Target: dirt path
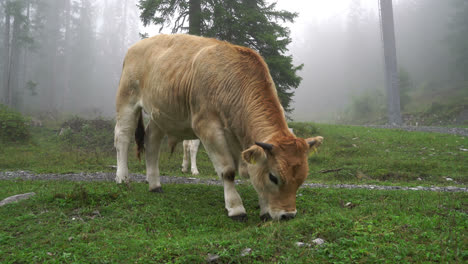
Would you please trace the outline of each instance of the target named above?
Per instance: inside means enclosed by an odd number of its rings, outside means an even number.
[[[36,174],[24,171],[17,171],[13,172],[0,172],[0,180],[11,180],[15,179],[34,180],[59,180],[82,181],[114,181],[115,177],[115,173],[98,172],[92,173],[51,174]],[[468,192],[468,187],[463,187],[448,186],[442,187],[425,187],[419,186],[415,187],[393,186],[369,185],[337,184],[333,185],[312,183],[306,183],[301,187],[306,188],[313,188],[358,189],[381,190],[399,190],[422,191],[456,192]],[[161,176],[161,183],[164,184],[170,183],[179,184],[194,184],[217,185],[221,185],[221,181],[217,180],[204,179],[194,178]],[[141,174],[131,174],[131,180],[137,182],[145,182],[145,176]],[[248,181],[242,180],[236,180],[236,184],[249,184]]]
[[[438,133],[449,134],[464,136],[468,136],[468,128],[454,127],[448,127],[426,126],[408,126],[404,125],[400,126],[386,125],[369,125],[366,127],[379,128],[396,129],[408,131],[430,132]]]

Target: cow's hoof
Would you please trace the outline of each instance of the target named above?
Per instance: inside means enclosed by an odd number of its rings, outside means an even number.
[[[150,189],[150,192],[161,193],[163,193],[163,191],[162,187],[157,187],[153,189]]]
[[[238,215],[230,216],[231,219],[235,221],[242,222],[246,222],[248,219],[247,214],[242,214]]]
[[[267,213],[260,216],[261,221],[266,222],[266,221],[270,221],[272,219],[270,215],[268,214],[270,213]]]

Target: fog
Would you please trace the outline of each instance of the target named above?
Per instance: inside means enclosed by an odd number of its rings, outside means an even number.
[[[303,80],[300,86],[296,90],[294,98],[294,110],[293,115],[294,120],[332,122],[339,118],[354,97],[367,90],[379,90],[384,92],[384,65],[379,16],[378,1],[368,0],[332,0],[328,1],[291,1],[295,2],[309,2],[307,9],[297,5],[294,11],[299,12],[298,22],[300,26],[290,25],[293,40],[290,49],[297,64],[304,63],[304,69],[299,73]],[[398,66],[409,73],[414,89],[428,82],[443,82],[453,77],[450,72],[453,68],[454,56],[450,51],[450,44],[448,40],[450,34],[451,18],[455,10],[457,1],[409,0],[394,1],[394,16]],[[282,8],[288,8],[288,1],[278,1]]]
[[[31,21],[27,26],[12,24],[9,34],[11,59],[6,63],[6,11],[0,9],[1,49],[2,62],[0,66],[2,88],[8,80],[15,90],[10,98],[14,107],[27,114],[52,116],[63,115],[103,116],[112,117],[114,113],[114,101],[124,55],[129,46],[140,39],[139,33],[159,34],[155,27],[144,28],[139,18],[139,10],[132,0],[77,0],[67,1],[44,0],[40,1],[18,1],[26,3],[21,12]],[[378,0],[278,0],[277,8],[299,13],[294,23],[287,24],[291,31],[292,42],[288,52],[293,55],[295,65],[305,64],[299,74],[302,78],[301,84],[295,91],[292,118],[299,121],[337,122],[346,111],[353,100],[365,91],[384,91],[384,80],[383,57],[378,4]],[[405,71],[411,80],[411,86],[415,89],[429,84],[442,87],[448,82],[453,82],[456,56],[451,48],[453,19],[459,5],[464,5],[460,0],[394,0],[394,15],[398,65],[400,71]],[[1,101],[5,103],[7,95],[3,91]]]

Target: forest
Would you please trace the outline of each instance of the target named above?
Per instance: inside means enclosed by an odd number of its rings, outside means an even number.
[[[54,0],[18,0],[16,1],[2,1],[2,8],[0,12],[2,43],[1,49],[2,59],[1,67],[2,77],[2,101],[14,108],[30,114],[34,113],[39,118],[58,118],[59,113],[71,113],[86,116],[111,116],[124,55],[129,46],[139,40],[139,15],[134,1],[105,0],[107,1],[75,0],[58,1]]]
[[[75,115],[86,117],[113,117],[115,96],[122,67],[123,58],[128,48],[143,37],[164,33],[185,33],[214,37],[258,50],[268,63],[282,103],[290,119],[302,121],[314,121],[334,123],[385,123],[385,96],[382,45],[378,1],[351,0],[347,1],[328,1],[328,11],[323,9],[327,5],[320,2],[292,1],[290,5],[285,1],[190,1],[44,0],[2,0],[0,7],[0,86],[0,101],[12,108],[40,119],[58,119]],[[402,115],[405,122],[450,123],[464,124],[467,115],[468,37],[468,2],[461,0],[438,1],[434,0],[394,1],[394,17]],[[193,3],[198,4],[200,16],[189,16]],[[437,118],[430,118],[437,111],[444,112]]]

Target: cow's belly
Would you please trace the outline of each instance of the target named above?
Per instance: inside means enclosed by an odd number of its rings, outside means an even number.
[[[181,141],[185,139],[196,139],[197,137],[194,132],[192,128],[190,118],[186,116],[166,112],[154,107],[152,108],[144,108],[145,112],[150,121],[155,123],[164,133],[180,140]]]

